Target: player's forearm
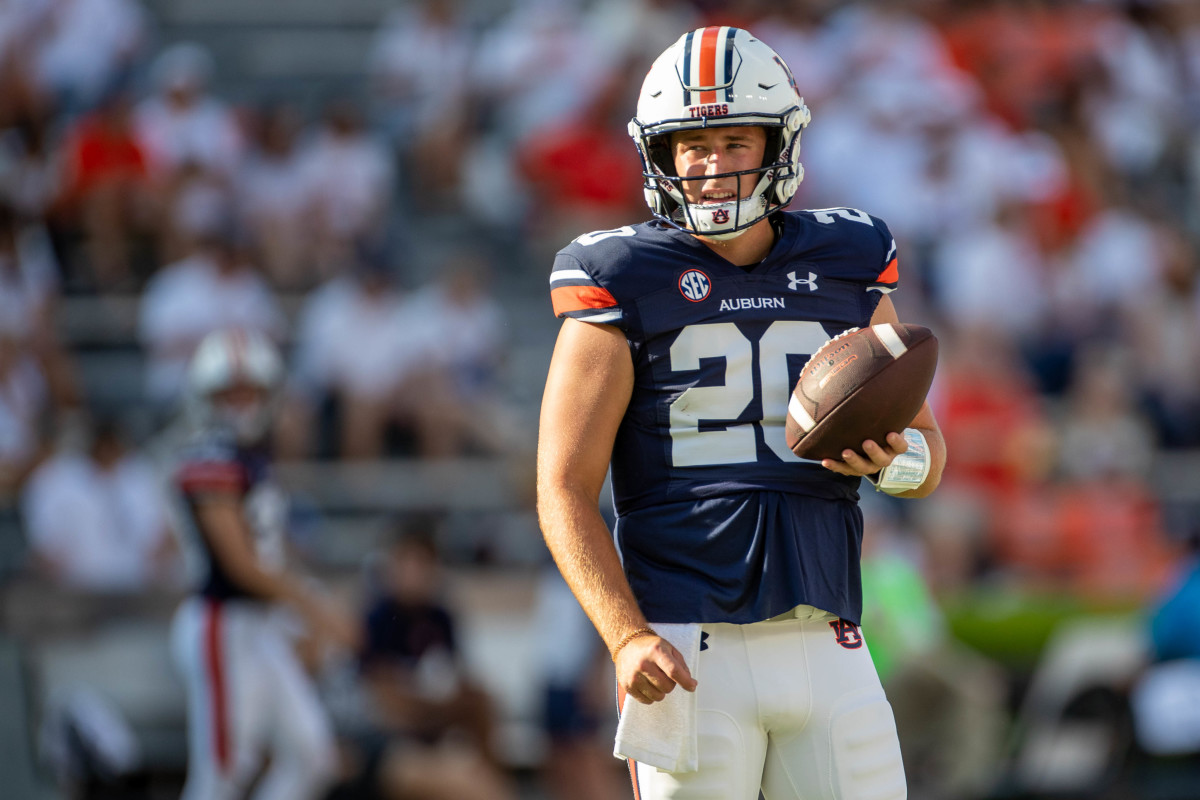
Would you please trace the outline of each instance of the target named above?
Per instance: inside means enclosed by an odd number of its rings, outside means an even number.
[[[253,538],[240,506],[240,499],[232,496],[208,497],[195,504],[197,518],[213,557],[232,583],[243,592],[266,601],[295,601],[300,594],[300,587],[284,575],[264,570],[260,564],[251,544]]]
[[[248,594],[266,601],[289,603],[300,607],[305,601],[304,593],[301,586],[286,575],[265,571],[255,563],[239,561],[235,564],[224,563],[224,568],[231,581],[240,589]]]
[[[627,581],[610,533],[599,512],[594,498],[588,498],[566,489],[543,489],[539,491],[539,518],[546,543],[563,576],[610,651],[629,633],[647,624],[639,608]]]

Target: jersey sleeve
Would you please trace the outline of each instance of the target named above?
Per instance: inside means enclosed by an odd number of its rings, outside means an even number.
[[[871,217],[875,230],[879,235],[882,245],[884,254],[881,260],[877,261],[875,266],[878,270],[868,284],[867,290],[887,294],[895,290],[898,286],[899,276],[897,246],[895,240],[887,226],[883,221],[875,217]]]
[[[560,318],[572,318],[592,323],[602,323],[623,327],[624,313],[615,296],[598,282],[585,264],[571,253],[559,252],[555,259],[550,278],[550,288],[554,314]]]
[[[250,483],[246,467],[237,457],[232,448],[210,444],[189,449],[181,460],[175,474],[175,481],[180,491],[186,496],[193,496],[211,492],[244,492]]]

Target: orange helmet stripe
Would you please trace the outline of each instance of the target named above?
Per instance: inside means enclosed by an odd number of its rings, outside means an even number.
[[[718,83],[716,79],[717,59],[717,46],[721,28],[716,26],[703,29],[700,50],[698,84],[702,86],[714,86]],[[717,99],[717,94],[715,90],[700,92],[700,104],[707,104],[715,103]]]

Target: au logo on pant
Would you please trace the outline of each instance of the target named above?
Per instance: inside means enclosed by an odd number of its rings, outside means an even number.
[[[863,641],[858,625],[839,618],[828,623],[831,628],[835,631],[837,643],[847,649],[856,649],[861,648]]]

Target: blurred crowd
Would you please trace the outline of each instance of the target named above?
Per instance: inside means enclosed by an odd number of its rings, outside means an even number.
[[[516,325],[507,301],[540,295],[553,252],[576,235],[645,219],[637,156],[625,130],[649,60],[683,32],[703,24],[736,24],[763,38],[788,61],[814,118],[801,143],[806,175],[794,207],[859,207],[887,221],[900,247],[899,316],[934,328],[942,347],[932,399],[950,451],[945,480],[935,499],[893,510],[897,551],[915,565],[932,601],[947,604],[981,586],[1152,606],[1169,586],[1200,534],[1200,495],[1164,498],[1153,480],[1164,455],[1200,451],[1200,5],[1186,0],[791,0],[569,0],[397,3],[375,30],[358,85],[316,102],[267,95],[234,104],[220,90],[233,76],[200,43],[160,39],[149,9],[134,0],[18,0],[0,5],[0,506],[18,515],[30,553],[23,569],[90,590],[178,584],[183,578],[158,479],[128,421],[132,410],[96,405],[59,306],[65,298],[134,298],[144,383],[129,390],[152,431],[168,424],[177,407],[185,363],[205,333],[231,325],[261,330],[287,349],[291,379],[275,447],[287,459],[439,458],[529,452],[536,409],[515,407],[504,369]]]

